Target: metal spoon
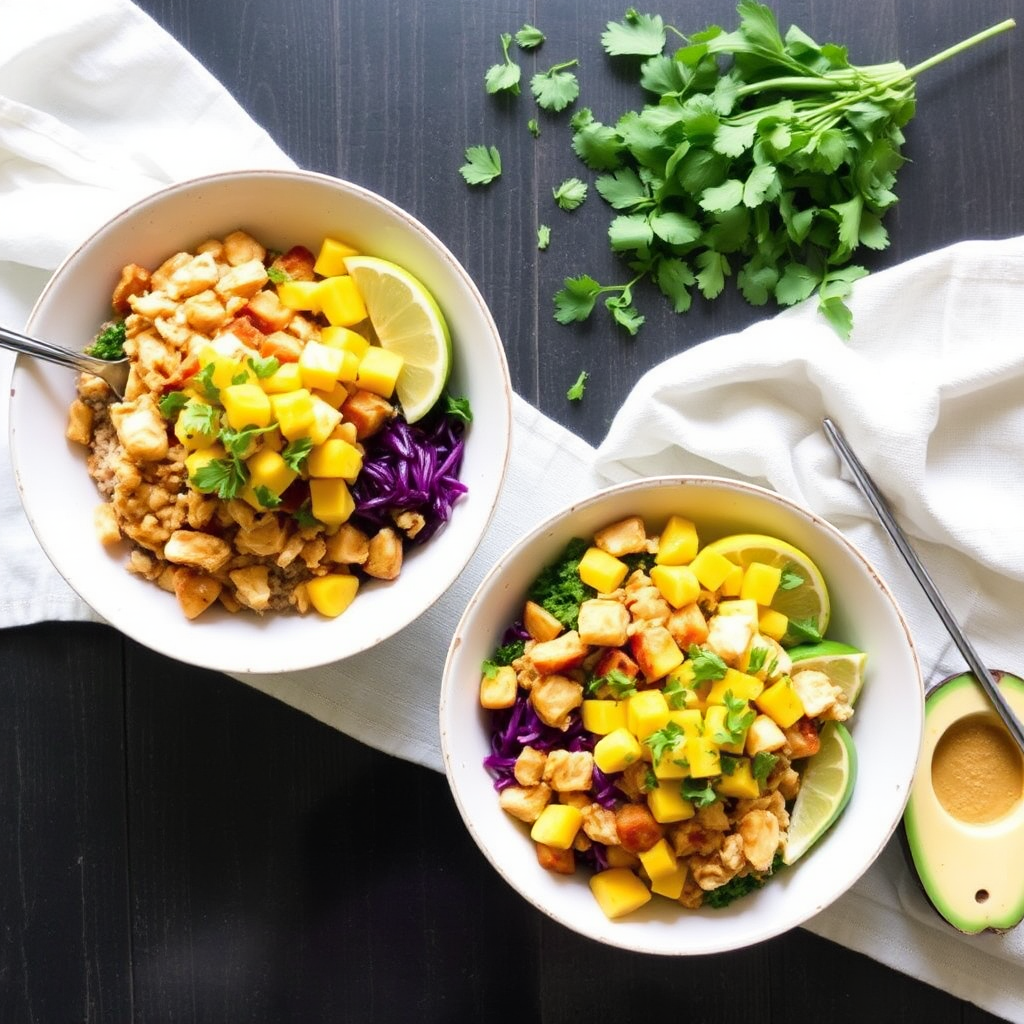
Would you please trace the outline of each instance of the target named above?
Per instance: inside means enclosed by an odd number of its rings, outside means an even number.
[[[105,360],[67,349],[23,335],[0,325],[0,347],[89,373],[104,380],[115,393],[118,399],[123,399],[128,379],[130,360],[126,358],[118,360]]]
[[[1000,690],[995,680],[958,624],[896,520],[884,498],[838,428],[827,416],[822,422],[823,428],[834,449],[850,470],[859,489],[872,506],[878,518],[916,578],[972,672],[988,696],[1017,746],[1024,753],[1024,729]]]

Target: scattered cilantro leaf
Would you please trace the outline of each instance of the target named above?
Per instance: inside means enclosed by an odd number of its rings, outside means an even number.
[[[469,146],[465,151],[466,163],[460,167],[460,173],[469,185],[478,185],[489,184],[501,175],[501,158],[498,150],[495,146],[479,145]]]
[[[527,127],[532,136],[535,138],[539,137],[540,133],[540,127],[536,118],[530,118],[527,123]]]
[[[190,479],[192,486],[202,493],[215,493],[221,500],[229,500],[236,497],[244,487],[248,480],[248,474],[243,462],[234,456],[220,459],[215,459],[198,468]]]
[[[258,485],[253,488],[253,493],[257,500],[263,508],[272,509],[278,508],[282,502],[282,498],[265,485]]]
[[[686,799],[691,801],[697,809],[713,804],[718,798],[709,780],[688,777],[682,780],[680,787],[681,795]]]
[[[307,499],[293,512],[292,517],[300,529],[314,528],[322,525],[318,519],[312,514],[310,499]]]
[[[817,621],[810,618],[804,619],[790,619],[787,628],[787,639],[791,639],[796,643],[821,642],[822,636],[817,626]]]
[[[541,45],[546,39],[544,33],[534,26],[530,24],[524,24],[515,34],[514,38],[519,47],[525,50],[533,49]]]
[[[538,105],[545,110],[559,112],[576,100],[579,94],[579,84],[576,75],[566,69],[579,65],[577,58],[551,66],[547,71],[537,73],[531,78],[530,85],[531,91]]]
[[[520,95],[520,89],[521,69],[510,56],[509,50],[513,37],[508,33],[501,33],[500,40],[503,52],[503,61],[488,68],[485,74],[485,89],[490,94],[506,92],[512,95]]]
[[[165,394],[161,399],[158,405],[159,410],[162,416],[169,421],[173,421],[181,410],[185,407],[189,399],[187,394],[182,391],[172,391]]]
[[[725,677],[727,670],[726,664],[718,654],[694,644],[687,651],[693,667],[695,683],[718,680]]]
[[[268,278],[272,283],[277,284],[285,283],[293,279],[283,268],[272,265],[266,269]]]
[[[660,15],[641,15],[635,9],[629,8],[622,22],[609,22],[601,38],[603,48],[610,56],[653,56],[661,54],[666,42],[664,23]]]
[[[219,433],[220,412],[219,408],[204,402],[196,400],[188,400],[180,412],[178,424],[183,433],[190,436],[199,435],[207,436],[212,439]]]
[[[542,251],[548,248],[550,243],[551,231],[548,225],[540,224],[537,229],[537,248]]]
[[[752,759],[751,769],[753,777],[761,784],[765,783],[778,760],[778,755],[767,751],[759,751]]]
[[[228,453],[239,459],[243,459],[250,454],[257,437],[272,430],[276,429],[276,426],[260,427],[250,426],[238,431],[228,426],[222,426],[219,433],[219,438]]]
[[[605,675],[594,677],[587,685],[587,694],[596,694],[606,688],[616,700],[621,700],[636,693],[635,680],[630,677],[620,670],[613,669]]]
[[[751,648],[747,665],[744,671],[749,674],[753,675],[760,671],[764,666],[768,654],[769,648],[761,646]]]
[[[252,370],[258,379],[265,379],[273,375],[280,367],[280,362],[277,357],[271,356],[265,358],[255,355],[247,359],[247,364]]]
[[[580,372],[575,382],[571,385],[566,394],[567,399],[571,401],[578,401],[582,399],[584,395],[587,380],[590,375],[586,370]]]
[[[677,710],[684,708],[687,702],[687,694],[693,691],[693,680],[685,684],[678,673],[672,673],[662,691],[670,709]]]
[[[588,187],[582,180],[576,177],[572,177],[563,181],[556,187],[551,190],[555,201],[560,208],[565,211],[571,211],[577,209],[586,199]]]
[[[806,581],[801,573],[791,566],[787,566],[781,573],[779,588],[785,591],[791,590],[797,588]]]
[[[446,394],[445,397],[445,411],[446,415],[458,418],[467,423],[471,423],[473,418],[469,400],[467,397],[456,398]]]
[[[313,447],[313,440],[307,436],[290,441],[281,452],[282,459],[290,469],[297,472],[301,470]]]
[[[220,389],[213,381],[213,375],[216,368],[215,363],[211,362],[205,365],[195,374],[193,379],[195,383],[210,402],[219,402],[220,394]]]

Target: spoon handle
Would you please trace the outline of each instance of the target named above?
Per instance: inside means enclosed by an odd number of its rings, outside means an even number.
[[[946,603],[897,522],[884,498],[840,431],[827,416],[821,424],[834,449],[850,470],[857,485],[874,510],[878,518],[911,570],[973,674],[985,691],[1019,749],[1024,753],[1024,729],[1003,695],[994,678],[956,621]]]
[[[64,366],[86,371],[94,374],[105,365],[109,366],[109,362],[81,353],[62,348],[40,340],[32,338],[0,325],[0,347],[7,348],[19,353],[43,359]]]

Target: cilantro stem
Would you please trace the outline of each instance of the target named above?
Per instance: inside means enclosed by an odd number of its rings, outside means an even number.
[[[909,69],[906,73],[908,77],[913,78],[922,72],[960,53],[967,49],[992,37],[1015,27],[1015,19],[1009,18],[990,27],[940,52]]]

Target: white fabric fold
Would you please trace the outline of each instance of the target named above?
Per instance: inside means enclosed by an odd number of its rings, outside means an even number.
[[[1014,645],[1024,594],[1024,550],[1016,485],[1024,439],[1024,413],[1014,404],[1024,373],[1024,355],[1015,338],[1024,292],[1024,241],[966,243],[868,278],[856,286],[854,338],[844,346],[807,305],[687,352],[650,371],[626,401],[598,452],[517,397],[510,473],[487,538],[459,580],[429,614],[373,652],[337,665],[288,675],[240,677],[245,683],[391,754],[440,770],[436,703],[447,641],[470,594],[501,551],[549,512],[607,481],[654,473],[714,472],[770,485],[831,519],[881,568],[904,605],[930,678],[960,669],[958,658],[820,433],[821,416],[832,415],[888,495],[939,585],[989,661],[996,667],[1017,668]],[[20,328],[48,276],[74,245],[120,208],[168,183],[211,171],[246,166],[291,166],[291,161],[202,67],[128,0],[40,0],[5,11],[0,57],[0,322]],[[928,909],[894,842],[853,890],[807,925],[810,929],[1014,1021],[1024,1022],[1024,943],[1020,934],[960,938]],[[17,499],[7,448],[7,396],[13,356],[0,354],[0,626],[96,617],[60,579],[34,541]]]

